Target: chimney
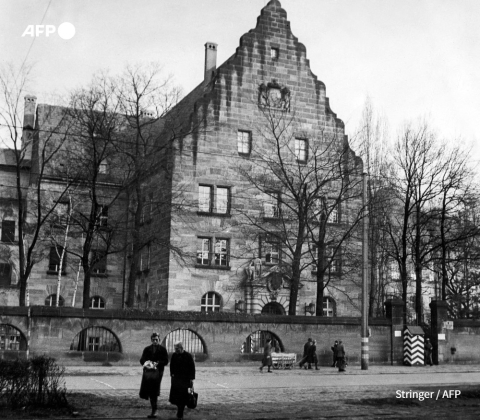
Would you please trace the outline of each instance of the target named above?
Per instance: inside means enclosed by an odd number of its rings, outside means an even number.
[[[22,148],[24,151],[24,160],[32,160],[32,150],[34,133],[34,129],[36,110],[36,96],[30,95],[26,95],[24,98],[24,117],[23,121],[22,144]]]
[[[23,128],[25,129],[29,129],[33,130],[34,126],[35,116],[36,100],[37,100],[36,96],[30,95],[26,95],[24,99],[25,100],[24,105],[24,117]]]
[[[212,80],[216,67],[217,44],[212,42],[207,42],[205,45],[205,64],[204,81],[206,85]]]

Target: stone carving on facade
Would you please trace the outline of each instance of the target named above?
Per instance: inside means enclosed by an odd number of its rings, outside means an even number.
[[[277,81],[276,79],[272,79],[272,82],[268,82],[267,84],[263,83],[259,86],[259,96],[258,100],[260,105],[273,108],[277,108],[285,111],[289,111],[290,107],[290,90],[285,86],[282,87]]]
[[[259,258],[253,258],[250,263],[248,267],[245,269],[247,276],[247,280],[252,282],[261,278],[262,274],[262,260]]]

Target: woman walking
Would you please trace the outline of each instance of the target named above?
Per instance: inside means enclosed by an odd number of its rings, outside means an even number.
[[[344,346],[342,342],[342,340],[338,340],[338,345],[336,349],[336,355],[337,365],[340,373],[341,372],[345,372],[346,364],[346,355]]]
[[[171,386],[169,401],[172,404],[177,406],[177,419],[183,419],[184,411],[186,405],[189,397],[189,388],[193,388],[193,381],[195,378],[195,363],[191,354],[183,350],[183,342],[176,342],[174,345],[175,352],[172,356],[170,364]]]
[[[316,352],[316,340],[313,340],[312,343],[308,349],[307,353],[307,357],[308,369],[312,369],[312,364],[314,364],[316,370],[319,370],[318,365],[318,360]]]
[[[262,366],[259,368],[260,372],[263,372],[263,367],[267,366],[268,368],[268,373],[272,373],[271,369],[272,365],[272,354],[271,356],[272,351],[271,338],[268,338],[264,347],[264,353],[262,361]]]
[[[150,418],[156,418],[157,414],[157,403],[160,390],[161,381],[163,376],[164,368],[168,363],[168,354],[166,348],[160,345],[158,332],[151,335],[151,340],[152,344],[144,349],[140,361],[143,366],[143,373],[139,396],[143,399],[150,399],[152,413],[146,417]]]

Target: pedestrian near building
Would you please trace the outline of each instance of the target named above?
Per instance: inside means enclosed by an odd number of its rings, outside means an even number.
[[[431,343],[429,338],[427,338],[425,344],[425,365],[430,364],[428,365],[433,366],[432,355],[433,350],[433,346]]]
[[[344,346],[342,342],[342,340],[338,340],[338,344],[336,350],[336,361],[339,371],[340,372],[344,372],[346,367],[346,354]]]
[[[312,343],[312,338],[308,338],[307,342],[304,345],[303,353],[302,358],[299,363],[300,368],[302,368],[304,366],[307,361],[308,351],[309,348]],[[307,369],[307,366],[305,366],[305,369]]]
[[[195,363],[191,354],[184,350],[182,342],[176,342],[174,345],[175,352],[172,356],[170,363],[171,387],[169,399],[170,403],[177,406],[177,419],[183,419],[184,410],[189,398],[189,388],[193,388],[193,381],[195,378]]]
[[[272,351],[271,338],[268,338],[264,347],[264,352],[262,362],[262,366],[259,368],[260,372],[263,372],[263,367],[267,366],[268,368],[268,373],[272,373],[271,369],[272,365]]]
[[[318,365],[318,360],[316,352],[316,340],[313,340],[308,348],[307,353],[307,359],[308,369],[312,369],[312,364],[314,364],[316,370],[319,370]]]
[[[333,353],[333,362],[332,367],[336,367],[337,362],[336,357],[336,350],[338,345],[338,341],[335,341],[334,344],[335,345],[331,347],[331,349]]]
[[[152,412],[147,418],[156,418],[157,414],[157,404],[160,393],[160,386],[164,371],[164,367],[169,363],[167,350],[159,343],[159,336],[156,332],[151,335],[151,340],[152,344],[144,349],[140,361],[140,363],[144,366],[139,396],[143,399],[150,399]]]

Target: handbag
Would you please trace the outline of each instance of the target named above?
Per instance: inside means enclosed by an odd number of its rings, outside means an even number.
[[[189,389],[189,390],[187,402],[187,404],[186,404],[189,409],[194,409],[197,407],[198,397],[198,393],[194,392],[194,388],[193,387]]]

